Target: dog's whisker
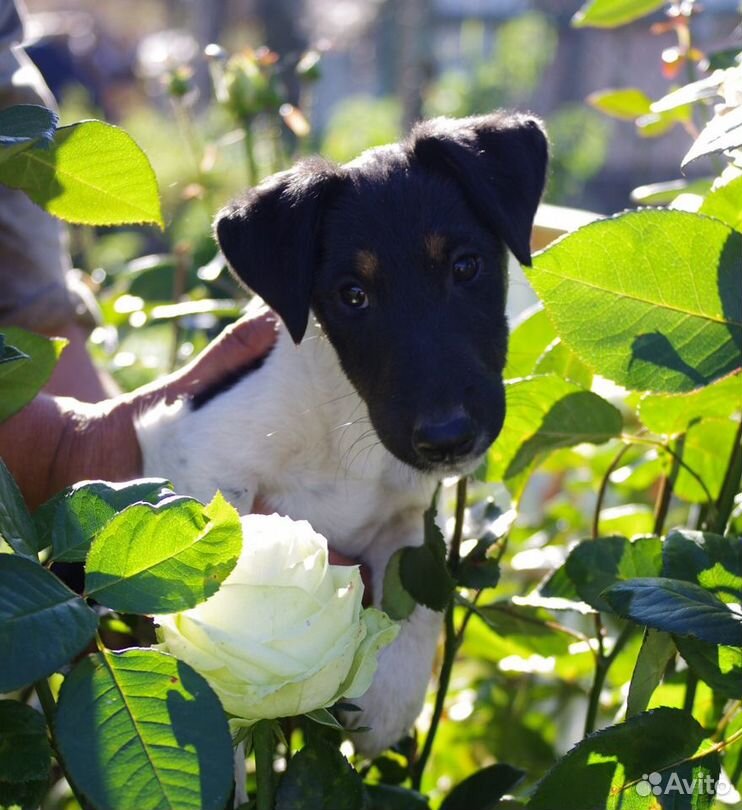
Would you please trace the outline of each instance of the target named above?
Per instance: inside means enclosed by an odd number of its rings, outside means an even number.
[[[351,469],[355,456],[350,462],[346,464],[346,460],[350,459],[351,454],[358,444],[369,438],[370,436],[375,435],[375,430],[372,428],[365,431],[355,438],[346,451],[344,451],[339,460],[337,474],[342,468],[346,475],[346,477],[351,475]]]

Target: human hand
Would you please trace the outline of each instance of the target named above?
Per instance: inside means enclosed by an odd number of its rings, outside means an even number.
[[[81,480],[98,478],[113,481],[127,481],[141,476],[142,460],[134,425],[136,416],[159,401],[172,402],[183,396],[191,396],[203,391],[225,376],[266,355],[275,343],[277,319],[273,313],[265,312],[255,316],[246,316],[229,326],[191,363],[163,379],[124,395],[91,404],[70,398],[42,394],[17,414],[0,425],[0,455],[13,474],[29,506],[35,508],[58,491]]]

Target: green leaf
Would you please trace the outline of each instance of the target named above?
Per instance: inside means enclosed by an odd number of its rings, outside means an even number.
[[[507,364],[503,374],[504,380],[511,380],[532,375],[538,361],[546,349],[557,337],[553,327],[542,306],[538,304],[521,315],[518,321],[514,326],[510,336],[509,342]]]
[[[20,492],[12,476],[0,457],[0,537],[5,540],[16,553],[36,561],[39,548],[36,529]]]
[[[592,371],[557,337],[546,349],[539,359],[534,370],[534,374],[554,374],[564,379],[572,382],[589,391],[593,377]]]
[[[156,178],[147,157],[128,134],[117,127],[98,121],[86,121],[57,129],[51,148],[43,149],[35,146],[17,153],[0,165],[0,182],[26,192],[31,199],[46,211],[69,222],[90,225],[115,225],[141,223],[163,224]]]
[[[703,388],[683,394],[647,394],[643,396],[638,405],[639,418],[646,427],[658,434],[673,435],[685,432],[689,426],[708,418],[725,419],[740,411],[742,399],[742,373],[737,371]]]
[[[539,595],[548,599],[563,599],[573,602],[582,603],[582,600],[571,577],[567,573],[566,566],[562,565],[550,574],[540,586],[538,590]]]
[[[397,621],[405,619],[413,612],[416,602],[402,584],[400,572],[400,562],[404,549],[398,549],[390,558],[385,571],[383,586],[382,610],[388,614],[390,618]]]
[[[544,375],[506,383],[507,410],[503,430],[489,452],[487,460],[487,481],[505,481],[515,497],[519,496],[525,483],[527,471],[548,453],[555,449],[572,446],[585,442],[600,444],[620,434],[622,427],[622,417],[617,409],[599,396],[555,375]]]
[[[137,481],[123,484],[100,481],[83,482],[73,486],[41,508],[51,510],[47,514],[37,512],[34,518],[37,524],[43,519],[47,533],[41,545],[52,545],[51,560],[68,562],[84,562],[93,538],[116,514],[132,504],[143,502],[154,504],[174,495],[171,483],[163,479],[142,479]]]
[[[577,11],[570,22],[573,27],[588,27],[611,28],[620,26],[641,18],[659,9],[665,4],[665,0],[590,0]]]
[[[640,577],[655,577],[660,574],[662,565],[662,543],[658,537],[640,538],[632,542],[623,537],[612,536],[582,541],[571,551],[565,563],[565,570],[574,584],[581,599],[598,610],[610,612],[612,607],[601,594],[607,588],[617,582]]]
[[[54,672],[83,650],[94,635],[98,621],[96,613],[79,597],[53,575],[35,562],[16,555],[0,554],[0,648],[3,652],[3,664],[0,668],[0,692],[8,692],[25,686]]]
[[[436,611],[443,611],[448,604],[456,584],[449,572],[444,560],[434,553],[429,545],[426,544],[418,547],[409,546],[402,549],[399,566],[400,580],[404,588],[416,602]]]
[[[488,556],[488,552],[496,542],[496,538],[491,535],[486,535],[480,538],[470,552],[461,560],[456,573],[456,579],[459,586],[479,590],[496,587],[500,579],[500,565],[497,559]]]
[[[691,122],[693,115],[693,108],[689,105],[679,106],[663,111],[658,111],[656,105],[652,104],[652,111],[639,117],[636,121],[637,132],[640,137],[649,138],[654,138],[662,136],[672,129],[676,124]]]
[[[342,731],[343,730],[343,726],[329,710],[325,708],[321,708],[310,712],[306,712],[304,716],[316,723],[320,725]]]
[[[649,628],[645,632],[639,654],[632,674],[627,701],[626,717],[631,717],[645,711],[654,691],[661,681],[668,663],[675,654],[675,646],[671,635]]]
[[[426,797],[416,791],[396,785],[380,784],[364,784],[366,799],[364,810],[429,810],[429,805]]]
[[[485,767],[468,777],[453,788],[440,805],[440,810],[490,810],[501,797],[510,791],[525,776],[524,772],[504,763],[499,763]]]
[[[703,195],[707,194],[711,187],[712,182],[711,178],[701,178],[693,180],[681,179],[649,184],[637,187],[631,193],[632,201],[646,205],[665,205],[673,202],[679,194],[684,193]]]
[[[20,361],[0,365],[0,422],[7,419],[30,402],[49,379],[62,351],[67,344],[67,340],[60,338],[49,339],[16,327],[4,327],[3,332],[7,341],[28,358]]]
[[[738,231],[742,230],[742,176],[737,178],[707,194],[698,212],[719,219]]]
[[[689,427],[682,442],[682,459],[685,465],[680,467],[673,488],[673,494],[686,501],[705,504],[708,500],[707,489],[714,500],[719,496],[724,479],[727,466],[731,457],[739,423],[728,419],[706,419]],[[697,476],[704,482],[705,490],[698,481]],[[671,462],[667,459],[668,467]]]
[[[501,600],[496,602],[476,608],[475,613],[492,631],[522,652],[524,656],[535,654],[543,656],[555,656],[566,655],[572,638],[554,629],[554,618],[548,611],[541,608],[516,605],[508,600]]]
[[[226,717],[219,701],[203,677],[184,663],[166,654],[150,649],[132,649],[119,653],[106,651],[83,659],[65,679],[60,692],[55,725],[55,736],[60,756],[77,789],[99,810],[134,808],[138,810],[161,810],[168,807],[183,810],[223,810],[231,791],[233,765],[231,744]]]
[[[0,333],[0,365],[29,359],[28,355],[22,352],[15,347],[5,343],[5,338],[4,334]]]
[[[204,506],[194,499],[176,496],[156,505],[140,503],[129,507],[112,519],[94,539],[88,555],[86,569],[86,597],[92,597],[114,610],[142,614],[167,613],[188,609],[211,596],[234,567],[242,546],[242,527],[236,510],[218,493],[209,505]]]
[[[650,113],[652,101],[643,91],[637,88],[623,88],[621,89],[608,89],[591,93],[586,99],[587,103],[609,116],[623,120],[634,120],[639,117]]]
[[[684,529],[676,529],[669,533],[663,546],[663,563],[662,576],[696,583],[714,594],[723,602],[738,603],[742,602],[742,538]]]
[[[37,140],[50,144],[59,121],[59,117],[54,111],[39,105],[24,105],[13,106],[0,110],[0,147],[8,148],[30,143]],[[5,158],[0,152],[0,162]]]
[[[291,758],[276,792],[276,810],[318,810],[318,808],[333,808],[333,810],[360,810],[363,806],[363,784],[360,777],[339,751],[329,744],[316,740],[310,746],[306,746]]]
[[[446,544],[441,530],[436,521],[439,486],[433,496],[430,507],[425,510],[423,518],[424,542],[422,546],[408,546],[401,549],[399,556],[399,581],[402,587],[416,602],[436,611],[443,611],[448,604],[455,587],[455,582],[450,573],[446,561]],[[405,610],[408,606],[403,596],[396,592],[393,608],[397,610]],[[393,569],[390,575],[390,586],[394,585],[395,573]]]
[[[727,699],[742,699],[742,649],[738,647],[710,644],[690,638],[678,637],[674,638],[678,650],[689,666],[701,680],[705,681],[715,692]]]
[[[668,578],[656,577],[629,580],[615,584],[604,592],[603,596],[616,613],[639,624],[682,636],[689,636],[715,644],[742,646],[742,616],[735,614],[715,596],[696,584]]]
[[[593,223],[567,235],[535,258],[529,277],[563,341],[594,371],[630,389],[679,393],[704,386],[742,367],[742,296],[738,295],[742,281],[742,235],[717,220],[680,211],[644,209]]]
[[[715,782],[720,772],[718,753],[708,750],[710,744],[701,725],[691,716],[681,710],[663,707],[630,718],[624,723],[606,728],[585,738],[567,753],[546,775],[538,785],[528,805],[529,810],[555,810],[560,807],[575,810],[617,810],[624,807],[633,810],[658,810],[658,798],[653,794],[646,775],[657,773],[660,777],[658,788],[662,791],[668,790],[671,780],[697,778],[693,790],[686,797],[676,790],[665,794],[675,810],[707,810],[712,807],[714,797],[703,793],[707,776]]]
[[[35,807],[39,805],[48,787],[51,764],[51,750],[48,740],[45,718],[41,714],[28,706],[13,700],[1,700],[0,705],[0,806],[19,805],[23,807]]]

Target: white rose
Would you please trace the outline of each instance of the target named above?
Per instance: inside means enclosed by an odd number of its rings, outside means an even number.
[[[327,541],[306,522],[278,516],[250,515],[242,518],[244,545],[235,568],[212,597],[186,612],[155,617],[162,647],[200,672],[219,696],[226,711],[235,717],[232,726],[249,725],[261,719],[293,716],[329,706],[341,698],[358,698],[369,688],[376,666],[378,652],[395,638],[400,627],[376,609],[362,609],[363,586],[358,566],[329,566]]]

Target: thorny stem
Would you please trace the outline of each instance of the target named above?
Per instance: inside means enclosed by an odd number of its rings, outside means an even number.
[[[697,472],[690,467],[669,445],[661,441],[630,434],[622,434],[621,438],[623,441],[635,444],[644,444],[660,448],[676,459],[679,466],[686,470],[694,479],[702,489],[707,500],[712,507],[713,505],[713,497],[702,479]]]
[[[721,738],[726,728],[742,706],[742,700],[734,700],[720,720],[712,736],[712,739],[717,740]]]
[[[54,719],[56,712],[56,705],[47,680],[42,679],[35,683],[35,689],[44,714],[50,729],[52,728]]]
[[[686,678],[684,699],[683,710],[690,714],[692,714],[698,682],[698,676],[689,668],[686,673]]]
[[[430,756],[443,712],[456,654],[462,640],[461,635],[457,635],[454,623],[454,608],[455,602],[453,595],[446,608],[444,616],[444,644],[443,657],[431,722],[420,754],[411,770],[412,788],[419,791],[427,761]],[[460,546],[463,534],[463,525],[466,505],[467,485],[467,477],[463,477],[457,482],[455,516],[455,522],[449,554],[449,567],[454,573],[460,559]]]
[[[463,527],[467,496],[467,479],[465,476],[458,479],[456,490],[456,495],[455,520],[449,555],[449,564],[452,574],[455,576],[460,559],[460,547],[463,534]]]
[[[73,796],[81,808],[85,808],[89,806],[78,792],[68,775],[64,766],[61,758],[58,754],[54,732],[54,720],[56,713],[56,703],[53,696],[47,679],[44,678],[34,683],[34,687],[44,714],[57,761],[67,781]]]
[[[255,726],[253,732],[253,743],[256,773],[256,810],[273,810],[274,800],[273,741],[274,737],[272,724],[271,720],[261,720]]]
[[[677,440],[675,448],[671,450],[672,460],[671,468],[667,475],[662,477],[655,507],[653,529],[653,533],[658,536],[662,534],[670,505],[673,490],[680,468],[682,449],[684,442],[684,435]]]
[[[593,514],[592,531],[592,538],[595,539],[599,536],[599,526],[600,514],[607,489],[610,477],[620,464],[627,452],[631,449],[632,445],[627,443],[618,452],[606,471],[601,481]]]
[[[732,451],[720,493],[715,505],[715,515],[710,527],[712,531],[721,534],[725,531],[726,526],[734,506],[734,500],[739,490],[742,477],[742,422],[740,422],[735,438]]]

